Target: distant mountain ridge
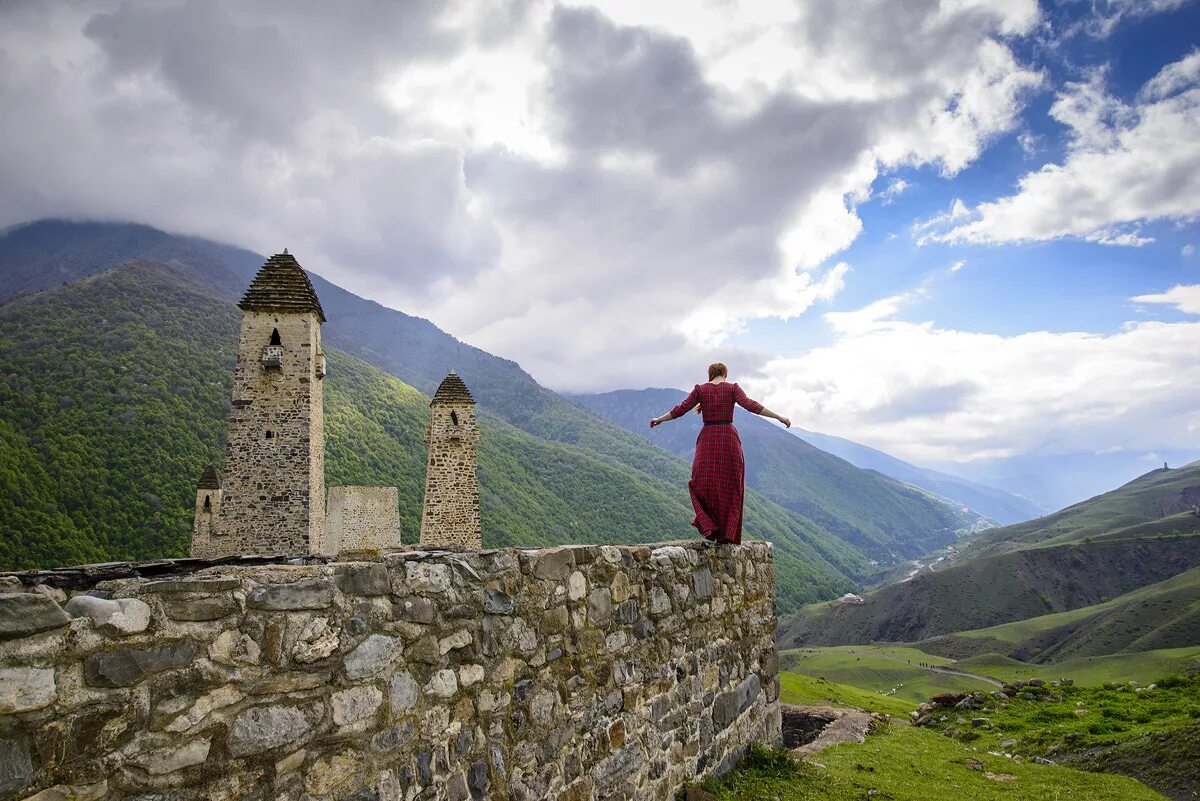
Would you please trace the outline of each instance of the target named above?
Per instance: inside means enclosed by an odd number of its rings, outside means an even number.
[[[421,391],[431,392],[451,365],[461,374],[486,410],[533,436],[585,450],[594,458],[623,469],[632,469],[671,486],[686,504],[687,462],[538,384],[514,362],[494,356],[451,337],[426,320],[407,315],[356,296],[313,274],[312,279],[330,322],[322,329],[325,343],[362,359]],[[229,300],[236,299],[265,257],[220,243],[171,235],[146,226],[105,223],[78,223],[48,220],[12,229],[0,238],[0,301],[17,293],[57,286],[135,258],[165,262],[193,275]],[[920,553],[931,543],[952,538],[956,514],[947,514],[944,503],[908,488],[909,496],[891,492],[898,516],[887,522],[884,538],[899,545],[895,548],[875,548],[875,532],[859,532],[859,521],[845,512],[862,503],[841,497],[828,504],[819,501],[806,513],[794,509],[787,512],[753,492],[747,498],[747,532],[770,534],[771,526],[802,529],[815,557],[833,566],[847,581],[861,579],[874,570],[868,560]],[[878,484],[884,479],[858,470],[843,492]],[[855,542],[874,549],[870,557]]]
[[[941,571],[920,573],[911,580],[868,593],[861,604],[822,604],[806,607],[780,623],[780,642],[791,645],[835,645],[887,641],[911,642],[947,634],[985,628],[1101,604],[1115,597],[1169,579],[1200,564],[1200,461],[1177,469],[1156,470],[1112,491],[1037,520],[986,532],[964,552],[962,561]],[[1134,641],[1147,632],[1127,631],[1108,640]],[[1195,644],[1187,641],[1153,645],[1158,648]],[[1183,626],[1172,630],[1178,633],[1195,630]]]

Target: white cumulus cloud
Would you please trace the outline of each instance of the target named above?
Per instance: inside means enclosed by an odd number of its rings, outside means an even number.
[[[1177,285],[1163,293],[1138,295],[1131,299],[1136,302],[1152,304],[1162,304],[1175,306],[1178,310],[1188,314],[1195,314],[1200,315],[1200,285]]]

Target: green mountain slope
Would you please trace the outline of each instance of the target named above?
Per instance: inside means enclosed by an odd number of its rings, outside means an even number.
[[[827,603],[806,607],[780,624],[780,647],[855,644],[875,641],[912,642],[943,634],[986,627],[1091,605],[1184,572],[1200,561],[1200,535],[1156,539],[1112,540],[1023,550],[965,562],[939,572],[919,575],[910,581],[889,586],[864,596],[863,604]]]
[[[1038,616],[993,627],[954,633],[915,644],[926,652],[961,658],[991,653],[1025,662],[1046,663],[1123,653],[1135,653],[1191,645],[1200,646],[1200,566],[1101,603],[1063,612]]]
[[[313,281],[330,321],[323,329],[324,343],[358,357],[428,394],[453,366],[480,399],[480,406],[536,437],[585,449],[615,467],[632,468],[677,487],[687,484],[689,464],[625,429],[545,388],[514,363],[458,341],[429,322],[367,301],[313,274]],[[201,278],[205,285],[234,300],[263,262],[263,256],[226,245],[167,234],[145,226],[45,220],[14,229],[0,236],[0,301],[16,292],[54,287],[134,258],[166,262]],[[791,522],[804,527],[814,548],[841,571],[858,579],[871,571],[861,547],[872,549],[871,558],[887,561],[924,552],[929,543],[948,541],[957,525],[937,501],[910,488],[876,495],[863,495],[860,488],[887,479],[858,471],[836,478],[787,507],[812,522]],[[769,535],[780,511],[753,494],[747,499],[747,535]],[[773,471],[785,485],[792,481],[785,474],[796,465],[784,464]],[[848,548],[838,538],[856,545]]]
[[[1188,515],[1200,508],[1200,461],[1179,468],[1154,470],[1112,491],[1068,507],[1052,514],[1023,523],[992,530],[976,540],[963,556],[969,558],[1037,545],[1070,543],[1101,536],[1118,537],[1123,528],[1132,536],[1171,530],[1183,525],[1186,531]],[[1192,515],[1196,527],[1200,529],[1200,517]],[[1169,516],[1178,519],[1162,523],[1157,522]],[[1147,525],[1151,528],[1135,531],[1131,529]]]
[[[205,464],[221,461],[239,313],[229,299],[200,284],[182,270],[142,260],[61,287],[17,298],[0,307],[0,440],[0,565],[11,568],[180,555],[186,551],[196,479]],[[683,487],[611,462],[582,449],[533,437],[484,410],[481,416],[480,478],[485,541],[490,545],[663,540],[686,535],[691,514]],[[358,359],[330,347],[326,402],[328,483],[392,484],[400,488],[402,531],[409,542],[418,530],[425,455],[423,432],[428,413],[428,397]],[[852,583],[824,554],[850,567],[860,558],[851,548],[764,499],[755,497],[747,506],[756,527],[777,543],[780,609],[846,591]]]
[[[746,457],[746,482],[770,499],[817,522],[823,528],[852,543],[880,562],[893,563],[900,559],[916,557],[956,540],[959,531],[981,522],[979,515],[963,514],[959,508],[920,489],[871,471],[865,471],[804,441],[771,422],[739,410],[735,414]],[[679,390],[647,389],[574,396],[577,401],[617,424],[690,461],[702,422],[696,415],[689,415],[649,431],[646,421],[668,410],[684,398]]]

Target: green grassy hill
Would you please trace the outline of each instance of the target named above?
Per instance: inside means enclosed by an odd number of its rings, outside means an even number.
[[[1015,525],[994,529],[975,540],[964,556],[972,558],[1038,545],[1074,543],[1097,537],[1114,538],[1162,533],[1200,531],[1200,515],[1194,512],[1200,508],[1200,461],[1179,468],[1154,470],[1112,491],[1071,506],[1050,515]]]
[[[1184,647],[1071,659],[1043,664],[1027,663],[994,653],[985,654],[957,661],[954,665],[964,670],[1006,681],[1027,680],[1038,678],[1047,681],[1069,677],[1076,685],[1088,687],[1114,682],[1124,684],[1132,681],[1148,684],[1163,676],[1200,671],[1200,644]]]
[[[1184,645],[1200,646],[1200,566],[1162,581],[1100,603],[1064,612],[1039,616],[992,627],[954,633],[915,644],[926,651],[961,658],[996,652],[1025,662],[1053,662],[1122,653],[1134,653]]]
[[[239,315],[230,300],[176,268],[142,260],[58,288],[13,299],[0,308],[0,466],[0,566],[11,568],[183,555],[190,531],[195,482],[206,463],[221,463]],[[485,543],[535,545],[567,542],[654,541],[688,536],[691,513],[684,486],[601,457],[588,450],[531,436],[484,409],[481,416],[480,477]],[[329,347],[330,373],[326,383],[327,483],[398,485],[403,536],[410,542],[418,530],[425,461],[423,433],[429,412],[426,395],[352,356]],[[747,501],[747,528],[776,542],[780,609],[846,591],[853,585],[847,575],[863,563],[854,549],[759,496]]]
[[[930,655],[916,648],[859,646],[787,650],[780,654],[780,666],[786,671],[856,688],[915,705],[940,692],[963,692],[990,691],[996,688],[985,680],[928,669],[922,665],[936,665],[954,669],[953,660]]]
[[[802,514],[879,561],[891,564],[901,559],[913,558],[957,540],[959,533],[980,523],[982,518],[926,491],[872,471],[861,470],[846,461],[813,446],[773,423],[738,409],[735,414],[746,459],[746,483],[780,505]],[[691,414],[650,431],[646,421],[667,411],[682,400],[686,393],[667,389],[646,389],[573,396],[579,403],[645,439],[690,461],[702,421]]]
[[[892,585],[866,595],[861,606],[834,602],[810,606],[781,622],[779,638],[782,647],[882,642],[913,642],[944,634],[987,627],[1092,605],[1179,574],[1200,561],[1200,535],[1176,537],[1095,541],[1061,546],[1032,548],[964,562],[936,573],[924,573],[907,582]]]

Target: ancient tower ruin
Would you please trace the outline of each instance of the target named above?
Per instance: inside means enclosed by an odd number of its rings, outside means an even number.
[[[325,527],[324,447],[322,379],[325,375],[325,359],[321,346],[320,328],[326,319],[310,280],[295,258],[286,252],[272,256],[259,271],[239,304],[243,312],[237,356],[221,507],[209,555],[248,554],[277,555],[323,552]]]
[[[426,433],[428,456],[426,487],[420,534],[420,545],[426,548],[477,550],[482,547],[480,516],[480,499],[477,472],[477,445],[480,435],[476,422],[475,401],[460,377],[453,370],[440,384],[431,402],[431,418]]]
[[[222,492],[219,476],[213,466],[209,465],[203,472],[197,485],[195,512],[191,545],[191,557],[207,557],[215,555],[215,543],[214,539],[216,524],[220,516]]]

